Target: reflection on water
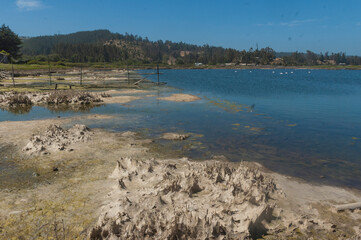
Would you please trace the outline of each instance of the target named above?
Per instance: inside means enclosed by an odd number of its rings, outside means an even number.
[[[12,105],[7,107],[1,106],[0,109],[3,111],[7,111],[13,114],[18,115],[27,114],[31,111],[32,107],[32,105]]]
[[[100,107],[104,105],[102,104],[50,104],[48,105],[47,106],[47,110],[48,109],[53,113],[73,112],[76,113],[89,113],[91,109],[95,108],[96,107]]]
[[[104,106],[104,104],[50,104],[44,107],[50,111],[50,115],[47,116],[51,118],[51,114],[68,113],[72,113],[76,114],[81,113],[89,113],[93,108],[100,107]],[[32,105],[12,105],[7,107],[1,106],[0,105],[0,110],[4,111],[3,112],[0,116],[0,121],[7,120],[4,118],[8,116],[9,120],[14,120],[17,118],[11,115],[27,115],[30,113],[34,106]],[[44,108],[38,106],[34,108]],[[22,120],[27,120],[26,118]],[[3,119],[1,118],[4,117]],[[18,119],[21,120],[23,119]]]

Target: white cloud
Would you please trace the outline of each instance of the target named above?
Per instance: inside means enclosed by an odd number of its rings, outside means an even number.
[[[37,0],[17,0],[16,3],[17,7],[22,10],[27,10],[27,11],[39,9],[43,7],[43,5],[41,1]]]
[[[291,27],[298,26],[308,23],[316,22],[320,20],[317,19],[308,19],[304,20],[295,20],[288,22],[281,22],[280,25],[283,26]]]
[[[300,26],[309,23],[322,21],[319,19],[306,19],[304,20],[295,20],[287,22],[278,22],[280,23],[269,22],[260,24],[256,24],[254,25],[262,27],[273,26],[278,26],[291,27]]]
[[[254,24],[257,26],[273,26],[276,24],[272,22],[266,22],[268,23],[258,24]]]

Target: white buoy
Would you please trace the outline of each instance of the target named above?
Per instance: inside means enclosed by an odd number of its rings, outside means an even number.
[[[281,71],[280,75],[284,74],[282,73]]]

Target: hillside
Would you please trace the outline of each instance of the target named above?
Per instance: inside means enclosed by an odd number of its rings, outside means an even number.
[[[229,48],[217,47],[206,45],[202,46],[180,42],[164,41],[160,40],[156,41],[151,41],[147,38],[143,38],[138,35],[113,33],[108,30],[97,30],[93,31],[85,31],[62,35],[43,36],[28,38],[23,38],[22,54],[33,61],[46,61],[48,56],[52,62],[72,62],[76,63],[83,62],[95,63],[104,62],[115,62],[125,64],[159,64],[178,65],[200,63],[213,65],[229,63],[233,64],[274,65],[296,66],[329,65],[361,65],[361,58],[356,56],[346,56],[345,53],[323,53],[318,54],[308,51],[306,53],[294,52],[282,52],[276,53],[272,48],[268,47],[260,49],[238,50]]]
[[[151,41],[136,35],[113,33],[107,30],[96,30],[94,31],[86,31],[63,35],[43,36],[23,39],[23,44],[22,53],[27,56],[48,55],[55,60],[65,60],[73,62],[121,62],[144,63],[185,64],[200,62],[207,64],[212,64],[234,62],[241,62],[252,63],[257,56],[263,64],[269,63],[274,57],[274,51],[269,48],[258,50],[255,55],[245,51],[240,51],[233,49],[227,49],[220,47],[215,47],[207,45],[201,46],[181,42],[163,41]]]

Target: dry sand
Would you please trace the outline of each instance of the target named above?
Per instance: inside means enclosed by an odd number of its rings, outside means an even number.
[[[248,167],[244,164],[233,166],[231,164],[212,161],[206,162],[191,162],[186,159],[168,160],[158,161],[153,159],[145,160],[136,160],[129,158],[121,158],[118,162],[116,168],[111,176],[119,183],[109,196],[111,204],[104,208],[97,227],[94,228],[90,234],[90,239],[213,239],[217,238],[234,239],[243,239],[250,236],[257,236],[258,229],[262,228],[262,221],[269,219],[272,215],[273,204],[271,200],[275,192],[275,185],[272,180],[262,175],[257,169]]]

